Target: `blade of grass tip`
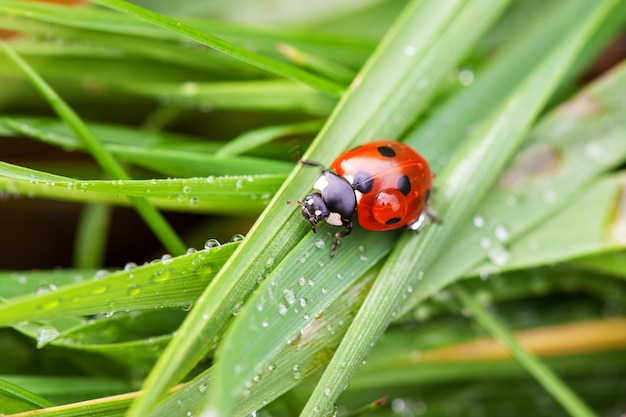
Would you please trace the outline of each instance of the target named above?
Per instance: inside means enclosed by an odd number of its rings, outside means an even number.
[[[451,287],[455,295],[476,320],[495,337],[506,346],[511,354],[561,405],[571,416],[580,417],[595,417],[596,415],[566,384],[543,363],[517,343],[515,336],[500,323],[463,288],[459,283]]]
[[[137,18],[148,22],[162,28],[172,31],[232,57],[275,75],[299,82],[319,91],[335,96],[340,96],[345,88],[341,85],[293,66],[255,53],[178,21],[121,0],[92,0],[90,2],[132,15]]]
[[[521,143],[531,124],[541,110],[594,29],[617,6],[617,0],[609,0],[598,4],[586,17],[586,21],[580,22],[564,40],[556,44],[549,56],[538,64],[535,68],[509,97],[465,143],[444,171],[436,179],[437,188],[444,190],[437,204],[437,212],[445,221],[442,227],[433,225],[416,237],[407,233],[402,236],[378,276],[371,290],[302,412],[301,416],[317,416],[329,409],[359,366],[372,345],[382,334],[396,314],[404,296],[410,292],[426,297],[451,281],[441,282],[438,278],[423,272],[437,256],[445,256],[446,241],[453,238],[456,231],[499,175],[506,163]]]
[[[34,86],[48,102],[61,119],[65,121],[83,142],[99,165],[110,175],[115,179],[126,180],[131,179],[123,168],[107,150],[80,118],[71,108],[8,44],[0,41],[0,44],[8,56],[24,73]],[[165,219],[147,199],[139,197],[129,197],[133,205],[140,215],[170,253],[177,255],[185,254],[186,249],[185,245]]]

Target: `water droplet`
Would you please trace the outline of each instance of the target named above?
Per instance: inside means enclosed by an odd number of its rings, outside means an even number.
[[[391,407],[393,412],[397,414],[404,414],[407,410],[407,406],[406,402],[402,399],[398,398],[396,398],[392,400]]]
[[[318,262],[318,266],[323,267],[325,265],[323,260],[319,260]]]
[[[261,326],[264,328],[266,328],[270,325],[269,324],[268,322],[264,320],[264,321],[261,322]]]
[[[466,86],[473,84],[475,77],[474,72],[470,70],[466,69],[464,69],[458,72],[458,79],[461,85]]]
[[[51,283],[48,283],[37,288],[36,295],[40,296],[51,293],[55,291],[57,291],[57,286]]]
[[[124,265],[124,271],[129,271],[133,269],[137,268],[137,264],[134,262],[129,262]]]
[[[325,242],[321,239],[317,240],[314,244],[316,248],[321,249],[325,247]]]
[[[98,280],[103,278],[109,275],[109,271],[103,269],[95,272],[94,277],[95,280]]]
[[[328,291],[328,289],[324,287],[321,289],[322,294],[326,294]]]
[[[502,246],[498,246],[488,251],[487,255],[493,264],[500,266],[505,265],[508,261],[510,257],[510,253],[507,249]]]
[[[240,301],[236,303],[233,308],[232,313],[233,316],[237,316],[239,313],[243,304],[243,301]]]
[[[407,45],[404,49],[404,53],[405,55],[410,57],[415,56],[415,55],[417,51],[415,46],[411,45]]]
[[[141,292],[141,287],[138,285],[132,285],[127,288],[127,295],[130,296],[136,296],[140,294]]]
[[[491,247],[491,239],[487,237],[482,237],[480,240],[479,244],[482,249],[486,250]]]
[[[215,177],[213,176],[208,176],[206,180],[208,184],[209,183],[214,183],[215,181]]]
[[[245,237],[241,234],[236,234],[232,236],[231,241],[232,242],[238,242],[243,240],[244,238]]]
[[[216,239],[212,238],[206,241],[204,247],[206,249],[219,248],[221,247],[221,243]]]
[[[497,239],[501,241],[507,241],[510,236],[510,234],[507,228],[503,225],[497,225],[495,228],[494,232]]]
[[[306,281],[307,282],[305,277],[303,276],[298,279],[298,283],[301,287],[302,286],[306,285]]]
[[[337,279],[343,279],[343,274],[339,273],[337,273]]]
[[[476,228],[480,228],[484,227],[485,223],[485,221],[483,217],[482,216],[476,215],[473,220],[473,223]]]
[[[274,364],[270,364],[267,369],[270,371],[274,371],[276,369],[276,365]]]
[[[368,257],[367,256],[362,254],[361,256],[360,254],[360,258],[359,256],[360,261],[367,261],[368,259]]]
[[[300,343],[301,340],[303,335],[303,331],[301,330],[294,335],[294,336],[289,339],[288,338],[287,344],[290,345],[294,345]]]
[[[171,262],[173,259],[173,257],[169,254],[164,254],[163,256],[162,254],[161,260],[163,264],[167,264]]]
[[[186,250],[186,254],[192,254],[197,252],[197,249],[196,249],[192,247],[191,247]]]
[[[281,302],[278,306],[278,313],[282,315],[285,315],[287,313],[288,309],[286,305],[282,303]]]
[[[293,378],[297,380],[301,378],[302,376],[300,371],[299,364],[298,366],[297,364],[292,367],[293,373]]]
[[[331,395],[331,391],[330,387],[326,387],[324,390],[324,394],[325,396],[329,396]]]
[[[293,290],[288,288],[284,288],[283,291],[284,298],[287,302],[290,305],[294,304],[296,300],[295,294]]]
[[[305,307],[307,304],[307,299],[303,297],[304,298],[300,298],[299,302],[301,307]]]
[[[51,326],[47,325],[39,328],[36,335],[37,344],[37,348],[42,348],[49,343],[57,338],[61,334],[58,330]]]

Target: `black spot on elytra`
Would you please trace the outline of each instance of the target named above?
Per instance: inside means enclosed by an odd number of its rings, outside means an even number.
[[[395,151],[392,148],[388,146],[380,146],[377,148],[379,153],[384,157],[395,157],[396,155]]]
[[[389,225],[398,223],[401,219],[402,218],[395,217],[386,221],[385,224]]]
[[[364,194],[368,193],[372,189],[374,181],[372,177],[368,172],[360,171],[354,174],[352,188]]]
[[[409,178],[407,175],[404,175],[398,179],[397,186],[398,190],[401,191],[404,196],[406,196],[410,193],[411,189],[411,186]]]

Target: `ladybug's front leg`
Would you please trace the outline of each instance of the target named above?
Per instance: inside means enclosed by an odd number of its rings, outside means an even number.
[[[340,239],[350,234],[352,230],[352,223],[353,222],[349,221],[343,224],[345,225],[346,229],[347,230],[340,231],[335,233],[333,241],[331,248],[330,255],[332,257],[335,255],[336,249]]]

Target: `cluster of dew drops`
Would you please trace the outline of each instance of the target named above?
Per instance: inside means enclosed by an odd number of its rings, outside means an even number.
[[[36,337],[37,347],[41,348],[56,339],[60,334],[59,330],[50,325],[43,325],[38,329]],[[205,250],[220,249],[223,244],[218,240],[213,238],[206,241],[204,248]],[[37,295],[44,295],[57,290],[56,284],[47,284],[37,289]],[[93,279],[100,280],[112,273],[104,268],[95,272]],[[175,259],[169,254],[164,254],[160,259],[156,259],[150,263],[160,262],[165,265]],[[130,272],[139,266],[134,262],[128,262],[123,266],[123,271]],[[241,242],[245,237],[241,234],[236,234],[231,238],[230,242]],[[21,275],[18,279],[18,283],[22,284],[26,284],[28,278]],[[103,317],[112,317],[115,312],[110,312],[102,314]],[[194,248],[189,248],[186,254],[191,254],[198,251]],[[183,309],[187,311],[191,309],[191,306],[184,306]]]

